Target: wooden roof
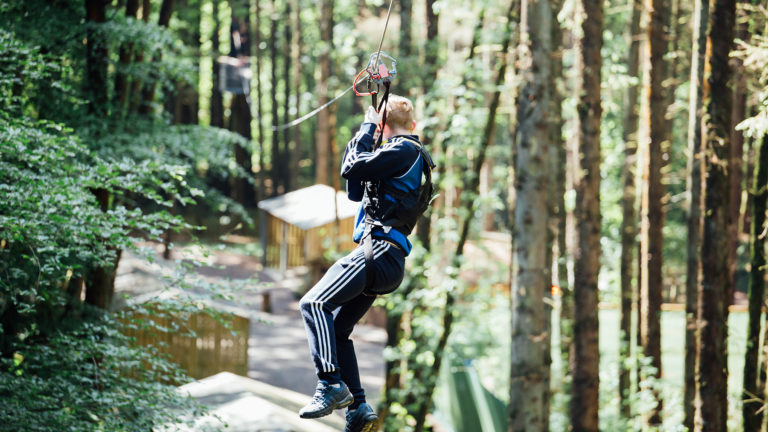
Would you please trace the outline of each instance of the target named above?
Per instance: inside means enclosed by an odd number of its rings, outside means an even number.
[[[336,209],[333,199],[335,189],[326,185],[319,184],[291,192],[280,196],[260,201],[258,207],[273,216],[285,222],[306,230],[325,225],[334,221]],[[340,220],[354,217],[358,211],[360,204],[349,200],[345,192],[339,191],[335,193],[338,210],[338,216]]]

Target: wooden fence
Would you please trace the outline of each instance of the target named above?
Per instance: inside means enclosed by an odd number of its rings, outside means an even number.
[[[144,315],[138,315],[134,317],[144,320],[152,320],[161,328],[172,328],[175,324],[180,329],[175,332],[161,332],[155,329],[126,329],[125,334],[135,338],[139,346],[155,346],[161,353],[170,355],[171,361],[178,364],[193,378],[200,379],[225,371],[247,377],[248,367],[247,357],[249,330],[249,319],[237,315],[225,316],[225,320],[229,320],[230,330],[206,313],[194,313],[186,320]],[[197,337],[188,336],[191,329]]]

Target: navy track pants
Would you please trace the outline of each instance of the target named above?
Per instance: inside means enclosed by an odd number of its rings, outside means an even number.
[[[365,401],[365,394],[360,382],[358,366],[353,344],[350,336],[354,326],[372,305],[376,297],[364,294],[366,275],[364,248],[360,246],[336,262],[313,288],[304,295],[300,302],[300,308],[307,331],[310,350],[318,378],[334,384],[343,380],[357,401]],[[378,290],[385,291],[394,290],[403,280],[405,255],[401,250],[392,244],[380,239],[373,239],[374,265],[375,273],[372,282]]]

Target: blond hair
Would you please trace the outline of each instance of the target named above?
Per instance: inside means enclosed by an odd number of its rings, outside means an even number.
[[[390,94],[387,102],[386,109],[387,116],[386,123],[391,129],[402,129],[411,130],[413,125],[413,106],[411,101],[404,97],[392,94]]]

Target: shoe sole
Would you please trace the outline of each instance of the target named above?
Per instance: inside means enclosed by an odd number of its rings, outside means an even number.
[[[314,412],[308,413],[304,413],[300,414],[300,417],[306,419],[311,419],[323,417],[331,414],[334,410],[339,409],[345,408],[352,404],[354,400],[353,396],[349,392],[344,399],[333,406],[330,406],[322,410]]]
[[[379,419],[378,418],[374,418],[372,419],[367,421],[363,426],[361,430],[361,432],[373,432],[377,430],[378,428],[379,423]]]

